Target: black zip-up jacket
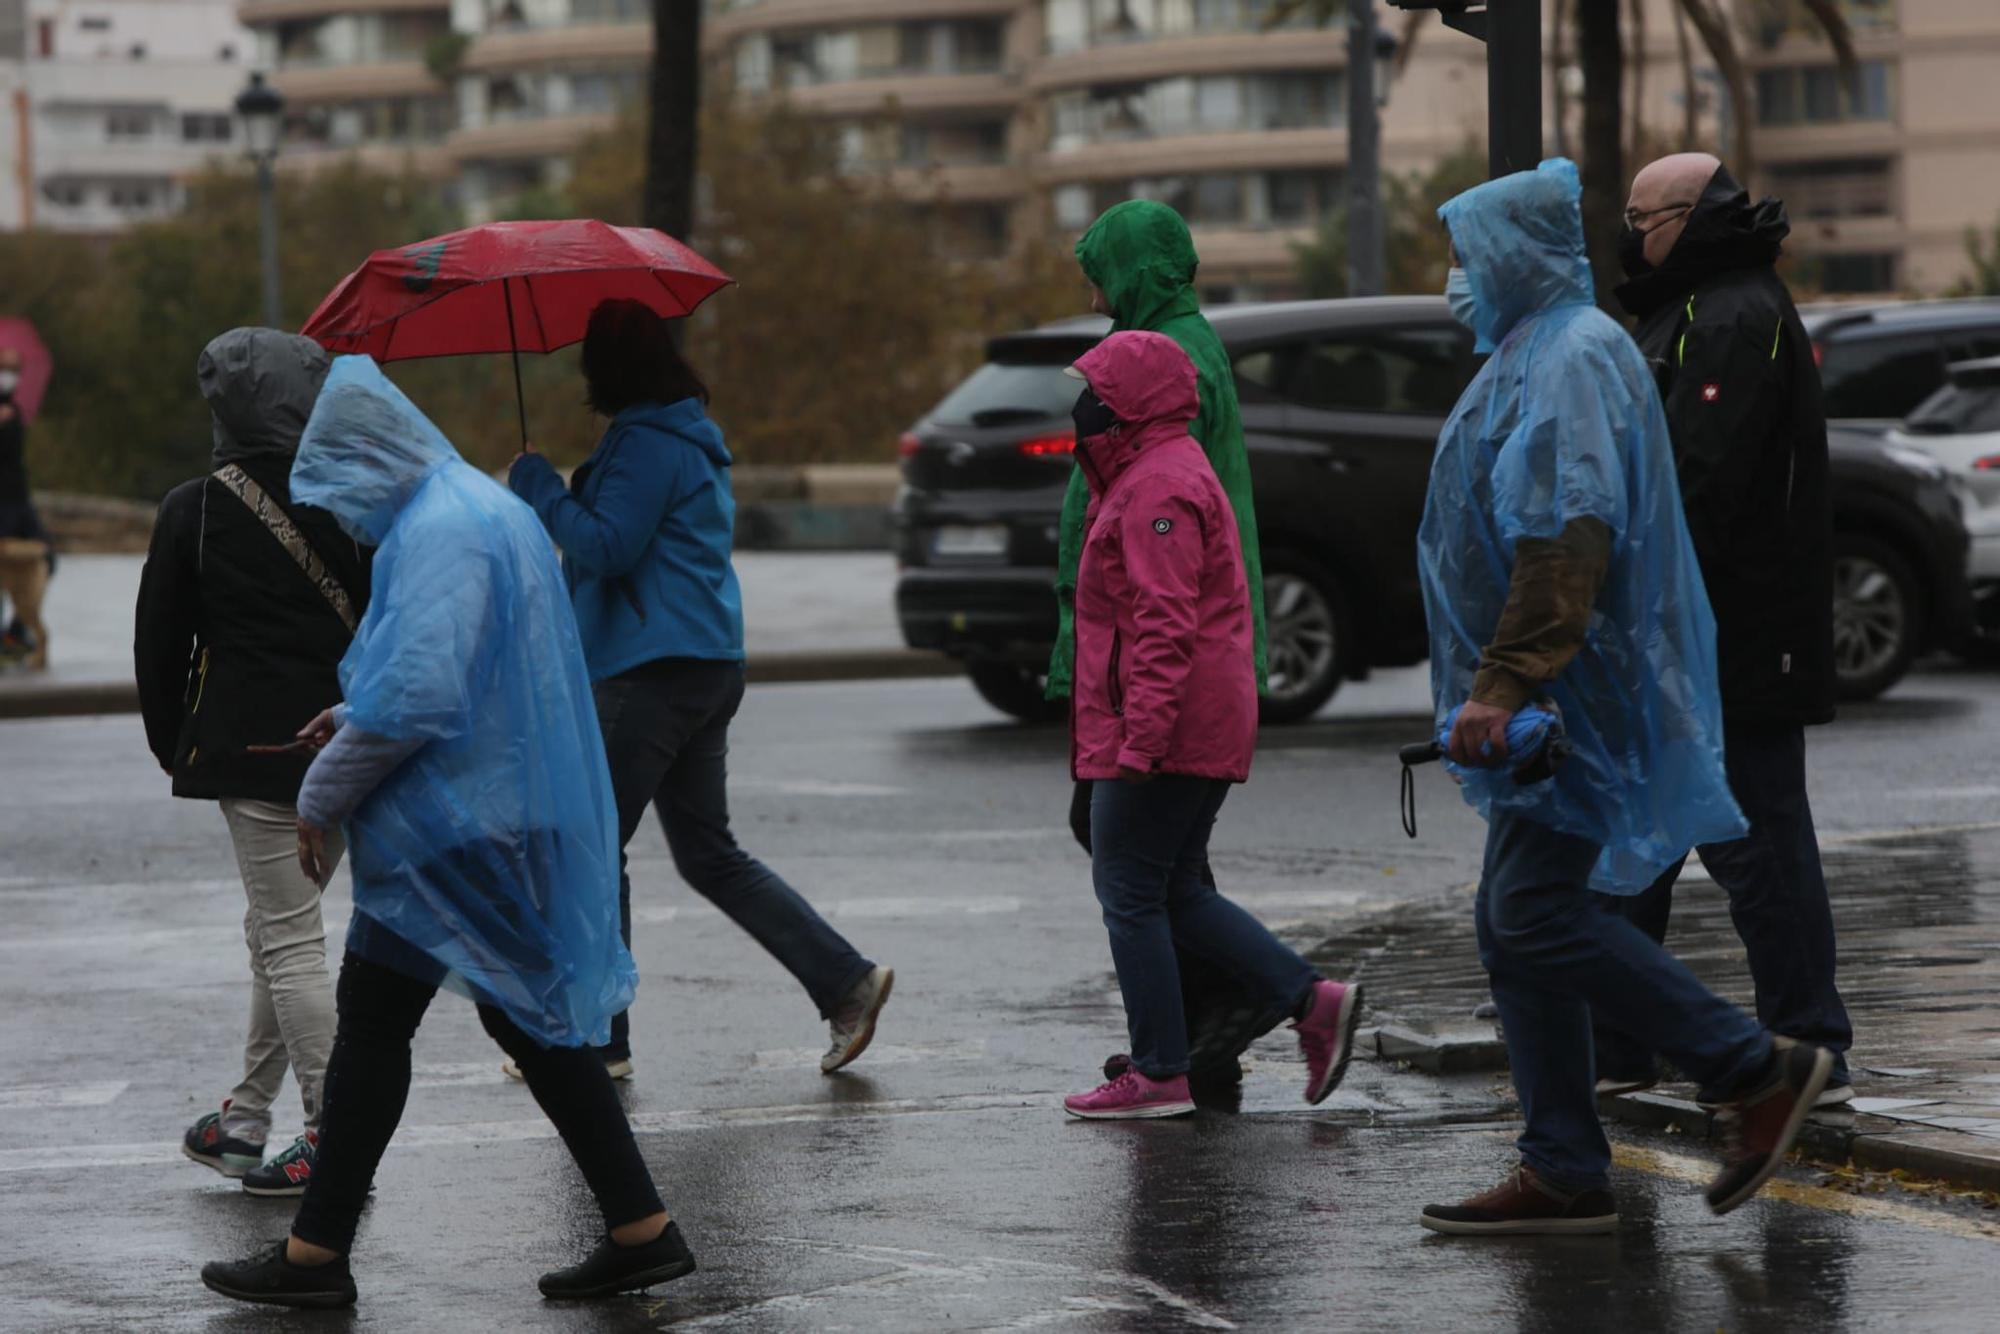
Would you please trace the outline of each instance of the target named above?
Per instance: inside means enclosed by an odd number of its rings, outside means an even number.
[[[1717,169],[1667,262],[1618,288],[1619,300],[1640,320],[1636,337],[1657,374],[1676,456],[1687,520],[1717,622],[1719,669],[1725,716],[1731,726],[1787,726],[1828,722],[1834,715],[1830,469],[1820,381],[1808,335],[1773,265],[1789,229],[1782,204],[1769,198],[1755,205],[1725,169]]]
[[[306,722],[341,698],[336,668],[350,641],[349,631],[327,598],[255,513],[212,475],[185,482],[167,495],[158,513],[137,601],[134,660],[149,748],[172,777],[175,796],[294,803],[309,761],[302,756],[250,756],[247,746],[286,743]],[[310,341],[268,330],[236,330],[217,339],[203,355],[199,374],[216,420],[215,466],[239,465],[288,516],[347,594],[357,619],[366,607],[371,552],[356,545],[326,512],[289,502],[289,476],[293,452],[326,370],[327,355]]]

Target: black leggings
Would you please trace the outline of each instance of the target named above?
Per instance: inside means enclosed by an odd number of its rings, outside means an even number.
[[[337,987],[337,1030],[324,1081],[322,1121],[316,1162],[291,1232],[303,1241],[346,1254],[351,1250],[357,1224],[377,1167],[400,1120],[411,1084],[411,1041],[437,988],[349,952],[345,955]],[[608,1228],[616,1228],[664,1210],[601,1057],[590,1048],[541,1047],[494,1007],[479,1005],[481,1024],[518,1066],[538,1104],[557,1129],[597,1199]]]

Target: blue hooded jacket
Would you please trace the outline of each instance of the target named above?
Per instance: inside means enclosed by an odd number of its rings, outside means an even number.
[[[621,939],[618,903],[619,847],[606,757],[566,589],[552,545],[527,508],[463,460],[436,428],[365,355],[336,359],[306,426],[292,473],[292,498],[327,510],[356,538],[377,545],[368,610],[339,668],[348,726],[418,748],[361,802],[348,822],[356,918],[349,945],[377,963],[443,983],[501,1011],[538,1041],[563,1047],[605,1042],[612,1016],[629,1006],[637,973]]]
[[[1432,685],[1438,724],[1469,697],[1484,646],[1493,636],[1509,596],[1516,541],[1554,538],[1574,519],[1595,518],[1610,530],[1612,555],[1582,650],[1545,692],[1560,709],[1575,753],[1553,781],[1521,787],[1504,771],[1470,772],[1461,791],[1482,814],[1505,809],[1602,846],[1591,886],[1613,893],[1638,893],[1694,845],[1739,837],[1746,827],[1726,782],[1713,618],[1683,515],[1667,425],[1649,367],[1628,334],[1594,306],[1582,230],[1575,164],[1558,158],[1459,195],[1439,209],[1473,290],[1479,348],[1492,353],[1440,434],[1419,541],[1419,565],[1430,629]]]
[[[585,654],[593,680],[604,680],[647,662],[672,657],[741,662],[744,656],[740,589],[731,561],[735,507],[730,487],[731,455],[700,401],[691,397],[669,405],[640,403],[616,415],[590,458],[577,469],[567,490],[546,458],[527,454],[510,473],[509,486],[532,507],[563,552]]]

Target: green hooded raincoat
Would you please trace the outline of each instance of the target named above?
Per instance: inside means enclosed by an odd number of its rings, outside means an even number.
[[[1154,201],[1132,200],[1107,210],[1077,243],[1076,254],[1085,276],[1105,293],[1114,313],[1113,332],[1136,330],[1158,332],[1174,339],[1194,362],[1198,377],[1199,412],[1189,432],[1202,446],[1236,513],[1253,610],[1256,677],[1262,692],[1267,670],[1262,570],[1250,474],[1232,368],[1220,340],[1202,314],[1192,286],[1198,260],[1187,225],[1175,209]],[[1072,475],[1062,511],[1057,588],[1061,625],[1048,676],[1048,697],[1061,698],[1070,694],[1074,656],[1073,600],[1089,502],[1089,486],[1080,467]]]

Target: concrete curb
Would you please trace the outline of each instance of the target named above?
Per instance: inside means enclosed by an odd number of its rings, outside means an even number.
[[[1911,1142],[1901,1136],[1913,1128],[1865,1114],[1849,1113],[1840,1120],[1812,1119],[1804,1126],[1796,1146],[1804,1156],[1832,1165],[1848,1165],[1876,1172],[1902,1171],[1972,1190],[2000,1191],[2000,1158],[1958,1150],[1946,1145]],[[1696,1139],[1714,1138],[1714,1116],[1692,1101],[1648,1091],[1599,1100],[1601,1114],[1624,1124],[1656,1131],[1673,1131]]]
[[[958,662],[940,655],[903,649],[766,653],[750,658],[746,671],[751,684],[784,684],[958,677],[964,670]],[[128,714],[139,711],[137,684],[125,681],[49,682],[0,682],[0,720]]]

